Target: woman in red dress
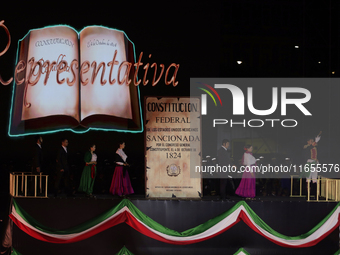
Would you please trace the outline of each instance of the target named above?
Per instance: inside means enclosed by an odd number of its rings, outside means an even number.
[[[246,145],[244,148],[245,152],[242,159],[242,164],[244,168],[244,170],[241,181],[235,193],[236,194],[242,197],[244,197],[248,199],[254,199],[256,195],[256,180],[255,176],[254,167],[256,164],[256,160],[254,156],[252,155],[253,147],[250,145]]]
[[[126,162],[127,156],[123,150],[125,147],[125,141],[124,143],[123,141],[119,143],[119,147],[116,152],[115,157],[115,161],[116,165],[110,189],[110,193],[114,195],[116,194],[120,196],[123,196],[128,195],[134,193],[134,191],[132,187],[127,169],[127,167],[130,165]]]

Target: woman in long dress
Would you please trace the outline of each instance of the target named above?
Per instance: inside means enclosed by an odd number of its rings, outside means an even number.
[[[85,192],[87,196],[93,197],[92,192],[93,194],[93,188],[96,175],[96,173],[97,155],[93,152],[96,150],[96,145],[92,144],[90,148],[85,154],[84,158],[85,164],[80,181],[80,185],[79,186],[78,191],[83,192]]]
[[[246,145],[244,149],[245,149],[245,152],[242,159],[242,163],[245,167],[240,184],[235,192],[238,195],[244,197],[248,199],[253,198],[255,198],[256,194],[256,184],[255,171],[252,171],[256,163],[256,159],[255,158],[252,154],[253,147],[250,145]]]
[[[128,195],[134,193],[134,191],[132,187],[127,169],[127,167],[130,165],[126,162],[127,156],[123,150],[125,147],[125,142],[119,142],[119,147],[116,152],[115,157],[115,161],[116,165],[110,189],[110,193],[114,195],[115,194],[122,196]]]

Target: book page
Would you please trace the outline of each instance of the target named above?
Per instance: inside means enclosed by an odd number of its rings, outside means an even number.
[[[107,115],[129,119],[132,119],[132,115],[130,93],[129,86],[125,83],[119,85],[117,80],[119,65],[124,61],[128,61],[125,42],[129,42],[127,41],[123,32],[112,29],[95,26],[84,28],[80,35],[80,58],[82,63],[88,60],[90,65],[88,72],[83,74],[83,81],[88,80],[87,85],[80,85],[81,103],[81,121],[89,116],[98,114]],[[116,49],[117,51],[115,60],[120,64],[114,66],[111,72],[111,66],[107,64],[113,60]],[[94,62],[98,69],[98,73],[95,79],[93,79]],[[126,68],[124,67],[121,72],[121,81],[122,81]],[[111,82],[115,78],[115,83],[110,85],[110,71],[111,73]],[[103,62],[106,70],[104,71],[103,65],[99,70],[98,67]]]
[[[71,62],[76,59],[79,64],[78,45],[78,34],[72,29],[66,26],[58,26],[54,27],[49,27],[30,31],[30,39],[28,49],[28,53],[25,84],[19,86],[27,86],[26,96],[24,93],[22,112],[22,119],[26,120],[55,115],[67,115],[79,120],[79,69],[73,64],[74,73],[72,73],[71,67]],[[40,61],[42,65],[41,73],[39,79],[39,65],[36,66],[30,80],[33,84],[26,84],[33,64],[29,64],[29,60],[34,57],[35,62]],[[67,61],[67,66],[65,71],[57,75],[57,70],[58,64],[63,60]],[[65,78],[64,83],[58,85],[57,78],[61,81]],[[72,86],[67,84],[67,77],[70,82],[74,81]],[[47,69],[50,69],[49,77],[46,79],[48,73]],[[50,68],[48,68],[47,61],[50,61]],[[51,65],[54,60],[56,65]],[[35,80],[38,83],[34,84]]]

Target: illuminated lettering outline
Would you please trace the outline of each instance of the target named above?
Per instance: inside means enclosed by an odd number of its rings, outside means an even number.
[[[96,128],[90,127],[85,130],[81,131],[77,131],[70,128],[58,129],[49,131],[39,132],[32,132],[20,134],[11,134],[11,127],[13,114],[14,96],[16,84],[19,85],[23,83],[23,80],[17,80],[17,74],[21,72],[25,69],[26,65],[23,61],[19,61],[16,66],[15,71],[16,72],[13,86],[11,104],[9,118],[8,135],[11,137],[18,137],[30,135],[43,134],[47,134],[59,132],[64,131],[71,131],[75,133],[80,134],[85,133],[91,130],[102,131],[110,131],[123,132],[136,133],[140,133],[144,131],[143,123],[143,119],[141,107],[139,86],[137,89],[138,95],[138,100],[140,116],[140,122],[141,130],[126,130],[116,129]],[[6,47],[0,54],[0,56],[4,54],[8,49],[10,45],[10,36],[9,32],[7,28],[3,23],[5,22],[3,21],[0,22],[0,27],[3,27],[5,29],[9,39],[8,43]],[[134,44],[123,31],[114,29],[118,31],[123,32],[126,37],[133,46],[134,58],[136,64],[135,48]],[[20,42],[24,39],[31,30],[19,41],[18,40],[18,44],[16,58],[18,61],[19,53],[19,46]],[[56,64],[53,60],[50,67],[49,61],[45,61],[45,63],[48,67],[46,68],[50,69]],[[4,84],[0,79],[0,83],[7,86],[13,79],[12,77],[9,81],[5,82],[8,84]],[[67,81],[68,86],[73,86],[72,81]],[[42,65],[40,60],[35,62],[38,66]],[[78,63],[72,62],[71,65],[78,65]],[[74,30],[75,29],[69,26],[68,27]],[[79,32],[75,30],[77,33],[79,36]],[[34,59],[33,61],[32,61],[34,66]],[[30,81],[34,83],[36,81]],[[51,25],[47,27],[52,27]],[[46,70],[49,72],[51,70]],[[171,80],[170,82],[175,82]]]

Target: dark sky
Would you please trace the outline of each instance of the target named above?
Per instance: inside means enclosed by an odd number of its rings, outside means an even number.
[[[153,54],[150,63],[164,64],[167,68],[171,63],[181,64],[177,76],[178,86],[165,85],[163,79],[154,88],[150,84],[140,87],[142,105],[144,96],[189,95],[190,77],[338,77],[340,72],[339,65],[339,4],[335,1],[299,1],[295,0],[283,1],[259,1],[235,0],[227,1],[193,1],[184,5],[182,1],[155,2],[151,4],[127,1],[93,1],[83,2],[77,5],[65,2],[48,1],[38,2],[2,4],[0,11],[0,20],[4,20],[10,32],[12,41],[9,51],[0,58],[0,75],[6,80],[14,75],[17,41],[24,37],[30,29],[59,24],[66,24],[78,30],[91,25],[100,25],[123,30],[134,43],[137,57],[142,51],[144,63],[148,62],[147,54]],[[122,138],[127,142],[126,152],[135,153],[143,157],[144,147],[144,134],[128,134],[113,132],[91,131],[85,134],[75,134],[71,132],[61,132],[44,136],[46,151],[52,155],[58,146],[60,137],[67,137],[70,143],[69,151],[83,153],[91,142],[97,143],[98,155],[109,155],[115,151],[116,142]],[[0,132],[2,161],[13,160],[26,161],[30,154],[30,148],[34,142],[31,136],[23,138],[8,138],[8,117],[13,82],[8,86],[0,86]],[[0,29],[0,49],[4,48],[7,42],[4,31]],[[236,60],[243,60],[242,66],[237,64]]]
[[[135,4],[127,3],[100,1],[100,3],[81,4],[77,7],[53,3],[35,4],[26,4],[18,6],[2,6],[0,13],[1,18],[10,31],[12,43],[8,52],[0,58],[0,75],[6,80],[13,76],[15,65],[17,42],[27,34],[30,29],[39,28],[51,25],[66,24],[78,30],[90,25],[100,25],[123,30],[135,45],[136,56],[139,56],[140,52],[144,52],[143,62],[163,64],[167,67],[172,63],[180,64],[177,79],[179,83],[177,87],[170,85],[166,86],[163,79],[154,88],[150,84],[140,87],[141,97],[143,104],[143,97],[149,95],[163,96],[168,95],[189,95],[189,82],[191,76],[218,76],[218,62],[209,60],[215,59],[219,52],[217,48],[220,39],[219,32],[219,3],[208,6],[196,4],[190,8],[185,9],[174,3],[167,5],[149,5],[142,3]],[[116,142],[122,137],[121,133],[111,132],[92,132],[80,136],[71,132],[62,132],[45,136],[45,148],[52,151],[59,143],[60,138],[66,136],[70,141],[70,151],[83,151],[87,149],[87,144],[93,142],[98,143],[98,153],[105,151],[110,152],[115,151]],[[8,116],[13,82],[8,86],[1,86],[0,137],[6,146],[3,150],[7,157],[24,156],[33,140],[32,136],[21,138],[8,138],[7,133]],[[127,141],[127,150],[136,149],[143,153],[143,134],[123,134],[123,136]],[[7,42],[5,32],[0,30],[0,44],[3,48]],[[152,53],[152,58],[146,57]]]

